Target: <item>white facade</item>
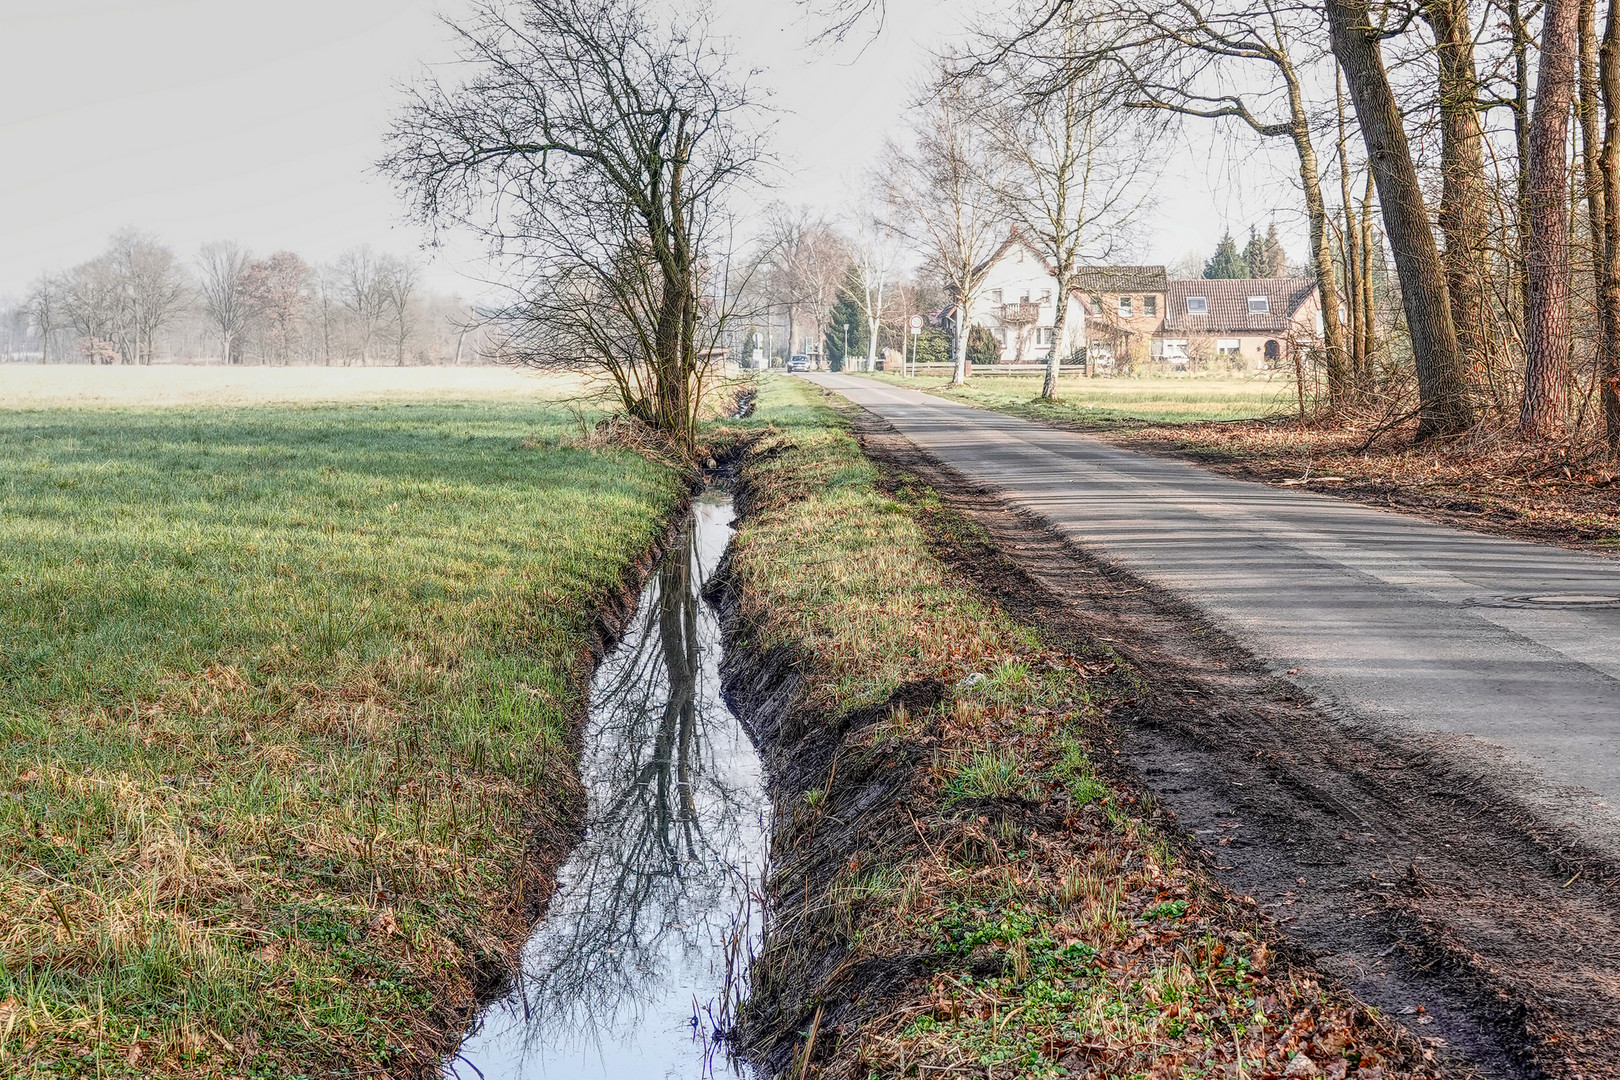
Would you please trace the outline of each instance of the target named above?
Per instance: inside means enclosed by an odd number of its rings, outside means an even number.
[[[988,327],[1000,346],[1000,363],[1045,363],[1055,344],[1063,357],[1078,351],[1084,339],[1085,310],[1077,298],[1069,296],[1063,343],[1054,343],[1057,309],[1057,281],[1047,262],[1026,244],[1015,239],[1004,246],[988,267],[977,296],[970,309],[969,324]]]

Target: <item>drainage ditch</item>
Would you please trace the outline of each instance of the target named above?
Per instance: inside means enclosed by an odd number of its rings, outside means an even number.
[[[696,500],[691,518],[645,589],[620,643],[602,660],[593,681],[580,770],[590,801],[586,835],[563,866],[545,918],[524,947],[520,971],[505,997],[485,1009],[443,1071],[455,1080],[603,1080],[620,1077],[743,1078],[753,1074],[729,1054],[725,1039],[763,925],[755,897],[766,854],[769,804],[760,761],[747,732],[721,697],[719,671],[722,649],[719,622],[701,594],[729,543],[733,513],[729,498],[711,491]]]

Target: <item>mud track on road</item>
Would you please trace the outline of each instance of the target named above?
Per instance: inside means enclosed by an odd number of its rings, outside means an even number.
[[[1590,1078],[1620,1076],[1620,867],[1547,826],[1494,790],[1490,778],[1450,763],[1440,748],[1343,716],[1281,679],[1189,604],[1091,556],[1040,520],[1024,515],[929,458],[877,417],[854,408],[847,412],[868,454],[899,484],[908,473],[936,490],[949,508],[984,530],[979,538],[931,528],[940,555],[994,601],[1044,631],[1052,645],[1079,649],[1086,640],[1103,640],[1134,666],[1144,682],[1140,696],[1112,716],[1100,767],[1150,791],[1187,846],[1233,893],[1251,895],[1287,936],[1362,1000],[1400,1019],[1457,1075]]]

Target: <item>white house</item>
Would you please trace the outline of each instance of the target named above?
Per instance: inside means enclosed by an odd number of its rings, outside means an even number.
[[[1020,235],[1014,232],[987,262],[978,294],[969,311],[969,325],[982,325],[989,329],[1000,346],[1000,363],[1045,363],[1055,345],[1065,358],[1081,351],[1085,340],[1086,310],[1074,294],[1065,299],[1068,305],[1062,343],[1054,340],[1058,308],[1055,293],[1055,274],[1049,262]]]

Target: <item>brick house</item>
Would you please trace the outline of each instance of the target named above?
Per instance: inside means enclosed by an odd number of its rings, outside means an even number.
[[[1267,371],[1292,362],[1292,349],[1314,345],[1321,340],[1321,309],[1315,280],[1308,278],[1281,278],[1273,279],[1203,279],[1169,282],[1163,326],[1154,343],[1154,357],[1183,368],[1191,361],[1224,362],[1245,371]]]
[[[1163,325],[1168,284],[1166,267],[1150,265],[1104,265],[1078,267],[1073,288],[1087,314],[1085,341],[1086,354],[1094,366],[1106,369],[1127,358],[1145,361],[1151,354],[1151,342]]]
[[[1153,359],[1174,370],[1197,366],[1222,365],[1249,372],[1269,370],[1292,362],[1293,350],[1321,343],[1319,294],[1313,278],[1169,280],[1165,267],[1157,265],[1080,265],[1076,270],[1061,344],[1053,341],[1057,308],[1056,279],[1049,262],[1015,231],[985,264],[980,291],[969,312],[968,324],[989,328],[1000,348],[1000,364],[1042,364],[1055,345],[1065,361],[1085,359],[1089,371],[1131,369]]]

